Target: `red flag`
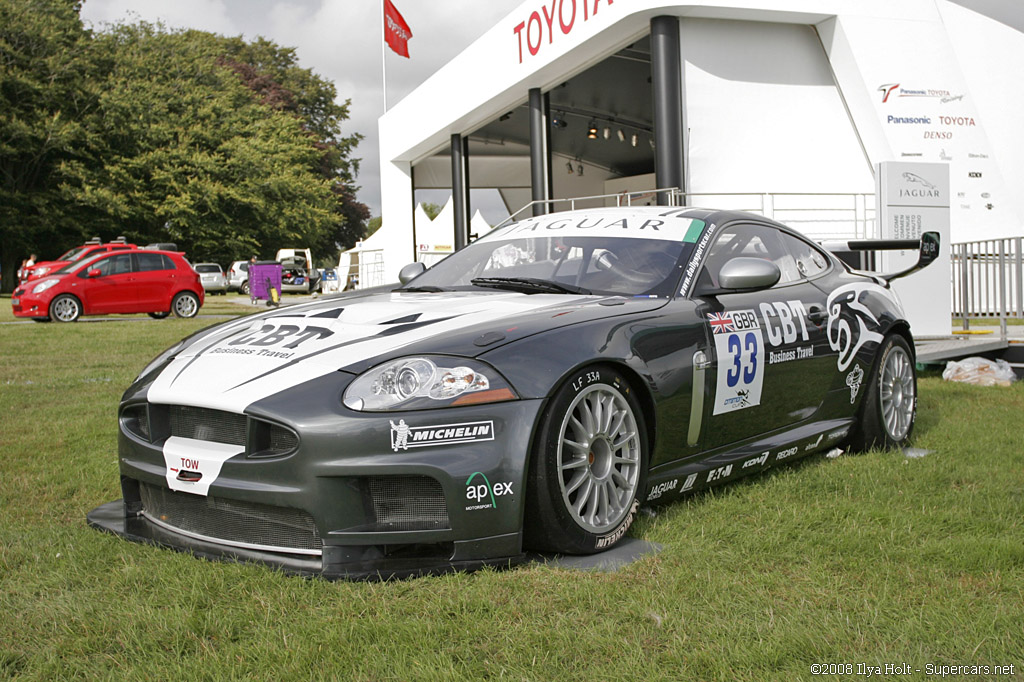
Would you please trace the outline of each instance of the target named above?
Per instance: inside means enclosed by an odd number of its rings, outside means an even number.
[[[384,0],[384,37],[386,42],[394,52],[409,59],[408,40],[413,37],[411,30],[402,16],[390,0]]]

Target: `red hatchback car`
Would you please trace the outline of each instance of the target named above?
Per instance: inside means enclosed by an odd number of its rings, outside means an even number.
[[[179,252],[140,250],[132,250],[102,254],[68,264],[47,276],[21,284],[11,299],[14,316],[45,321],[73,322],[83,315],[146,313],[155,318],[167,317],[172,311],[177,317],[190,318],[196,315],[204,299],[204,291],[198,274]]]
[[[38,262],[33,266],[25,269],[22,274],[22,283],[34,280],[51,273],[70,263],[82,260],[91,256],[112,251],[120,251],[132,249],[137,249],[136,245],[125,242],[123,236],[109,243],[101,243],[98,238],[88,241],[84,245],[71,249],[53,261]]]

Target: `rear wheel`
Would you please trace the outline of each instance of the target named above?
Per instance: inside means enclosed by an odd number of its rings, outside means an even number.
[[[911,436],[916,416],[917,390],[915,365],[909,345],[904,337],[894,334],[884,339],[862,404],[860,426],[850,441],[854,450],[865,450],[873,447],[894,448],[904,446]]]
[[[179,292],[173,299],[171,308],[177,318],[192,318],[197,314],[199,307],[199,302],[197,296],[190,292]]]
[[[79,300],[75,296],[68,294],[62,294],[53,299],[50,305],[50,318],[59,322],[74,322],[78,320],[82,312],[82,306]]]
[[[249,284],[247,280],[241,283],[239,289],[240,293],[244,295],[249,295],[250,290],[249,289]]]
[[[527,493],[525,540],[530,548],[574,554],[591,554],[611,547],[620,541],[634,521],[640,494],[646,482],[648,459],[646,433],[641,408],[628,383],[619,372],[607,365],[582,369],[557,390],[543,419],[531,460]]]

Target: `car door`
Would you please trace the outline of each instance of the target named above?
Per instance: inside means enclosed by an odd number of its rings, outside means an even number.
[[[163,312],[169,310],[171,291],[176,275],[173,262],[168,256],[158,253],[138,251],[133,253],[136,268],[135,283],[138,300],[138,312]]]
[[[832,383],[834,368],[825,333],[826,295],[803,274],[780,230],[772,225],[745,222],[724,226],[710,250],[697,280],[694,299],[702,303],[698,310],[707,325],[710,357],[705,414],[701,449],[708,451],[814,418]],[[751,257],[771,260],[779,267],[781,278],[773,287],[751,291],[724,291],[718,288],[717,275],[723,265],[735,257]]]
[[[97,260],[83,268],[78,274],[81,296],[87,314],[100,314],[134,312],[137,305],[136,291],[133,280],[134,276],[131,253],[116,253]]]

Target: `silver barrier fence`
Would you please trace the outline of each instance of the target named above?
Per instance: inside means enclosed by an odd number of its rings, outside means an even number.
[[[998,320],[1004,337],[1007,319],[1024,319],[1024,280],[1022,276],[1022,244],[1024,238],[1010,238],[951,244],[951,282],[954,319],[960,318],[963,330],[968,330],[971,320]]]

